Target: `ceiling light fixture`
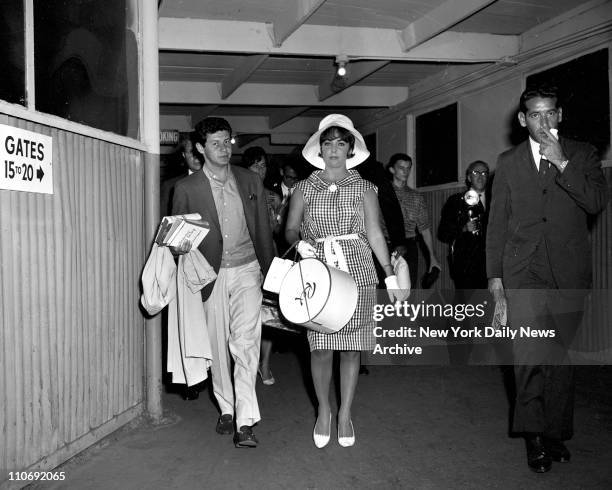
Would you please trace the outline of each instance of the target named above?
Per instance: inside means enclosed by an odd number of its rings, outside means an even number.
[[[233,135],[230,140],[231,145],[232,144],[235,144],[236,143],[236,139]]]
[[[336,58],[335,62],[338,67],[337,70],[337,75],[341,77],[345,76],[347,72],[346,65],[348,64],[349,60],[347,55],[337,55]]]

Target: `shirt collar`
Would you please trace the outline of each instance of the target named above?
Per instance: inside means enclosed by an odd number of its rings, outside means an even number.
[[[222,186],[223,185],[230,179],[233,178],[233,173],[231,169],[231,166],[228,166],[228,171],[227,180],[225,181],[220,180],[212,171],[205,166],[204,167],[203,165],[202,170],[209,180],[214,182]]]
[[[540,151],[540,144],[536,141],[530,136],[529,137],[530,148],[536,165],[540,165],[539,164],[541,158]]]
[[[542,157],[540,153],[540,144],[536,141],[529,135],[529,140],[530,146],[534,160],[539,169],[539,163]],[[557,129],[551,129],[553,136],[558,140],[559,138]]]
[[[285,185],[284,182],[281,182],[281,188],[283,196],[290,195],[292,191],[292,189]]]

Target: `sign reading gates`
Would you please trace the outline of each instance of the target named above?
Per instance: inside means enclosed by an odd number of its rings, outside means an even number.
[[[52,149],[52,137],[5,125],[0,124],[0,189],[49,194],[53,194]]]

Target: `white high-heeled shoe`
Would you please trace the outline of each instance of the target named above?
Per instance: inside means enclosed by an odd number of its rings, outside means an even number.
[[[316,431],[316,424],[315,422],[315,427],[313,430],[313,439],[314,443],[317,448],[323,448],[329,443],[331,430],[331,414],[330,412],[329,422],[330,426],[329,428],[329,432],[326,434],[317,434]]]
[[[269,386],[274,385],[275,383],[275,379],[273,375],[272,374],[271,370],[269,370],[270,376],[269,378],[264,378],[261,368],[260,366],[258,369],[258,373],[264,385]]]
[[[354,428],[352,422],[352,420],[350,420],[350,424],[352,433],[352,436],[340,436],[339,429],[338,427],[338,443],[343,447],[349,447],[354,445],[355,443],[355,435]]]

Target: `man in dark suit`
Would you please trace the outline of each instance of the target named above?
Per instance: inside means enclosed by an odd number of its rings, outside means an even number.
[[[488,188],[489,167],[486,162],[478,160],[471,163],[466,170],[466,190],[449,197],[442,209],[440,223],[438,229],[438,238],[443,242],[449,244],[448,262],[450,267],[450,274],[455,286],[454,305],[483,303],[488,300],[485,249],[486,229],[490,199]],[[467,364],[474,344],[472,338],[449,338],[449,359],[452,364]],[[472,322],[466,318],[459,326],[465,329],[471,328]]]
[[[485,249],[486,228],[488,217],[488,200],[487,186],[489,174],[489,168],[486,162],[478,160],[471,163],[466,170],[466,180],[467,190],[450,196],[442,209],[440,223],[438,229],[438,237],[441,241],[450,245],[449,256],[450,274],[456,289],[487,289],[487,283]],[[477,199],[472,203],[468,200]]]
[[[161,217],[172,214],[172,204],[175,186],[177,182],[188,175],[201,170],[203,162],[198,156],[194,154],[195,138],[195,132],[183,133],[171,160],[171,170],[174,175],[160,183],[160,209]]]
[[[231,127],[225,119],[208,117],[196,125],[196,149],[202,156],[204,162],[203,169],[183,179],[176,184],[173,202],[173,214],[198,213],[210,224],[210,231],[198,248],[218,275],[215,282],[206,286],[202,291],[206,321],[213,355],[211,368],[214,393],[221,411],[216,430],[219,434],[231,434],[234,430],[234,413],[236,428],[234,440],[236,447],[255,447],[258,442],[251,429],[260,419],[255,387],[259,356],[261,330],[262,274],[266,273],[273,258],[274,252],[264,189],[260,178],[253,171],[229,165],[232,152],[231,143]],[[230,353],[234,362],[233,381],[232,376]]]
[[[299,176],[294,164],[290,160],[286,160],[282,164],[279,170],[279,178],[274,179],[270,184],[270,189],[277,193],[284,203],[290,199],[294,187],[299,178]]]
[[[512,430],[525,435],[528,465],[534,472],[546,472],[552,467],[552,461],[567,462],[571,456],[563,441],[570,439],[573,433],[573,369],[567,358],[567,350],[582,319],[584,298],[591,284],[591,253],[586,218],[603,210],[608,200],[607,186],[595,149],[590,145],[557,136],[557,128],[563,117],[556,88],[545,85],[527,87],[521,96],[518,121],[530,133],[527,141],[500,155],[492,190],[492,199],[486,242],[489,288],[497,302],[507,302],[510,326],[518,331],[524,326],[537,331],[551,331],[554,337],[534,339],[517,333],[513,346],[517,395]]]
[[[160,218],[172,214],[172,204],[176,183],[187,176],[202,169],[203,160],[194,153],[195,141],[195,131],[187,133],[181,133],[179,142],[176,147],[174,152],[170,157],[169,167],[172,177],[166,178],[160,182]],[[183,392],[183,396],[185,400],[195,400],[199,398],[199,389],[201,385],[194,385],[190,386],[184,385]],[[167,308],[162,313],[162,324],[167,327]],[[165,326],[163,339],[164,351],[167,347],[167,338],[165,334]]]
[[[264,181],[264,185],[279,196],[281,200],[281,204],[278,217],[279,225],[274,234],[274,238],[277,248],[278,255],[281,256],[285,253],[291,244],[286,243],[284,236],[285,223],[289,206],[289,201],[293,192],[295,184],[299,181],[299,175],[297,171],[296,166],[292,161],[286,159],[282,164],[279,170],[277,178],[273,178],[269,181]]]

